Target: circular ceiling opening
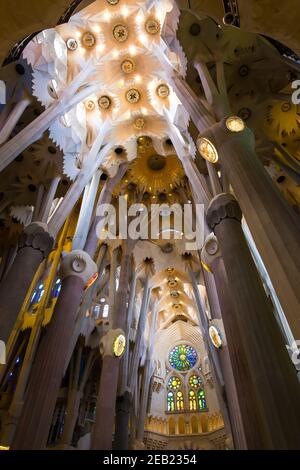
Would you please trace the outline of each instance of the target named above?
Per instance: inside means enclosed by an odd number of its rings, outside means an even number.
[[[151,169],[153,171],[160,171],[164,169],[166,165],[166,158],[162,156],[158,155],[153,155],[149,157],[147,162],[149,169]]]

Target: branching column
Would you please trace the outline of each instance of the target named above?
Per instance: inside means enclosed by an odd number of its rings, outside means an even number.
[[[223,121],[211,129],[207,136],[211,138],[217,147],[221,164],[225,168],[226,174],[238,200],[259,252],[264,262],[295,338],[300,339],[300,291],[299,286],[300,258],[294,254],[300,252],[300,225],[299,218],[292,211],[268,175],[255,153],[253,135],[249,128],[239,133],[233,133],[226,129],[225,121]]]

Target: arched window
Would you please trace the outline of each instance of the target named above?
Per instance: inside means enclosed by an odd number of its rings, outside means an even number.
[[[60,279],[57,279],[54,285],[52,292],[52,298],[57,298],[59,295],[61,290],[62,284]]]
[[[36,307],[40,302],[45,292],[44,284],[43,283],[39,285],[38,285],[31,298],[29,309],[32,313],[36,313]]]
[[[182,391],[178,391],[177,393],[176,400],[176,407],[177,411],[183,411],[184,409],[184,399]]]
[[[175,410],[175,405],[174,392],[170,391],[169,391],[167,396],[167,400],[168,412],[174,412]]]
[[[205,393],[203,389],[199,389],[197,393],[198,401],[198,405],[200,410],[206,410],[207,407]]]
[[[189,387],[190,385],[191,389],[189,392],[189,409],[193,411],[197,410],[198,408],[201,412],[202,411],[206,410],[207,406],[206,402],[206,398],[201,377],[196,375],[192,375],[189,379]]]
[[[109,314],[109,306],[110,305],[106,304],[103,309],[103,318],[108,318]]]
[[[189,393],[189,410],[192,411],[196,411],[197,409],[197,403],[196,394],[194,390],[190,390]]]

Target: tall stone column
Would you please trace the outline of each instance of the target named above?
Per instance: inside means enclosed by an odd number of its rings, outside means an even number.
[[[275,318],[244,236],[241,225],[242,213],[236,200],[231,195],[221,194],[212,200],[208,213],[208,223],[215,232],[223,259],[227,282],[224,287],[224,277],[220,299],[226,290],[233,308],[229,313],[226,309],[222,312],[227,341],[234,372],[236,373],[236,385],[239,397],[244,397],[241,401],[241,414],[245,420],[244,425],[248,447],[252,449],[296,449],[299,445],[300,389],[295,370],[288,355],[281,332]],[[220,287],[217,276],[218,289]]]
[[[240,399],[244,400],[244,395],[238,395],[236,385],[234,371],[231,360],[227,342],[224,337],[222,348],[217,351],[219,356],[225,385],[226,401],[228,407],[231,426],[235,448],[237,450],[243,450],[247,449],[247,443],[245,434],[244,425],[241,414],[240,405]],[[233,306],[230,301],[229,296],[225,299],[222,297],[223,291],[217,290],[213,275],[205,269],[203,269],[204,279],[212,316],[212,320],[217,320],[217,324],[223,321],[222,316],[223,309],[227,312],[233,311]],[[211,250],[214,250],[217,243],[216,238],[212,233],[207,239],[201,253],[201,258],[206,267],[211,268],[212,257]]]
[[[153,360],[154,340],[157,321],[158,311],[158,298],[153,303],[151,316],[151,320],[148,343],[144,377],[142,390],[140,407],[139,412],[139,416],[137,430],[137,441],[143,443],[146,416],[147,414],[147,408],[150,391],[150,386],[152,374],[154,369]]]
[[[138,326],[136,334],[135,343],[131,361],[130,368],[129,387],[132,392],[133,390],[136,379],[138,372],[139,363],[141,355],[146,324],[149,306],[151,289],[150,284],[150,270],[146,269],[146,274],[143,293],[142,302],[140,313]]]
[[[226,126],[226,119],[206,132],[205,136],[211,140],[217,148],[221,165],[224,169],[240,205],[258,250],[263,260],[295,338],[300,339],[300,291],[299,287],[300,257],[294,255],[300,251],[300,224],[299,219],[292,211],[270,178],[256,155],[254,137],[252,131],[247,128],[240,132],[231,132]]]
[[[200,295],[197,282],[192,267],[190,260],[187,268],[190,278],[192,282],[193,291],[197,307],[198,319],[207,353],[210,361],[216,391],[222,412],[223,418],[226,426],[229,431],[231,430],[231,425],[228,412],[228,406],[224,399],[224,379],[223,372],[221,368],[220,359],[216,351],[209,338],[209,325],[208,318],[206,314],[202,299]]]
[[[33,223],[26,228],[21,236],[16,257],[10,269],[0,285],[0,296],[1,300],[0,307],[0,339],[6,343],[15,324],[19,312],[35,274],[40,264],[49,254],[53,246],[54,239],[49,235],[46,224],[37,223]]]
[[[116,404],[115,436],[114,443],[114,450],[128,450],[129,446],[129,425],[130,413],[132,405],[132,395],[128,388],[129,360],[129,348],[127,347],[121,360],[120,367],[118,393]],[[126,328],[125,333],[127,338],[129,338],[130,331],[132,320],[133,311],[136,295],[136,287],[138,272],[135,268],[134,263],[134,259],[132,259],[132,267],[133,271],[130,286],[127,317]]]
[[[112,446],[114,422],[120,365],[120,357],[115,357],[112,348],[113,341],[117,336],[116,332],[124,332],[126,328],[127,318],[127,311],[128,287],[130,276],[131,266],[130,262],[134,241],[130,240],[123,241],[123,252],[122,256],[119,286],[115,306],[115,311],[119,313],[114,317],[115,323],[113,327],[101,341],[101,346],[103,357],[103,363],[101,373],[100,384],[97,401],[96,421],[93,428],[91,449],[95,450],[110,450]]]
[[[110,255],[110,268],[109,291],[109,300],[110,318],[111,324],[114,324],[114,319],[118,312],[116,312],[114,308],[117,286],[117,272],[118,264],[119,250],[118,246],[115,250],[113,246]]]
[[[115,356],[114,351],[114,340],[120,335],[124,335],[124,331],[120,329],[112,329],[101,339],[100,348],[100,352],[103,358],[100,383],[97,402],[96,415],[96,419],[93,430],[91,448],[93,450],[110,450],[112,447],[113,432],[115,416],[116,402],[116,394],[118,383],[118,377],[120,358]]]
[[[116,406],[116,416],[115,429],[116,429],[114,442],[113,446],[114,450],[129,450],[129,418],[130,412],[132,405],[132,397],[129,391],[125,391],[123,395],[117,397]]]
[[[134,261],[132,258],[132,267],[133,271],[131,280],[130,285],[130,289],[128,306],[127,321],[125,333],[127,338],[129,336],[132,322],[134,308],[136,296],[136,289],[138,274],[138,272],[134,265]],[[127,348],[122,359],[121,364],[119,392],[121,396],[126,390],[128,382],[129,362],[129,348]]]
[[[68,352],[68,347],[78,308],[85,285],[97,271],[97,266],[91,258],[84,252],[77,250],[66,255],[62,263],[60,274],[62,281],[62,290],[56,305],[52,320],[42,341],[33,367],[22,413],[13,442],[12,449],[17,450],[23,450],[27,449],[40,450],[46,448],[48,435],[62,378]]]

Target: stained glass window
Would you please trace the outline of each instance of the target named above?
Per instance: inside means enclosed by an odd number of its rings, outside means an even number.
[[[177,407],[177,411],[183,411],[184,409],[184,402],[183,393],[180,391],[178,391],[177,394],[177,403],[176,401]]]
[[[170,412],[174,412],[175,410],[175,405],[174,394],[171,390],[170,392],[169,390],[167,398],[168,410]]]
[[[181,380],[177,377],[173,376],[169,379],[168,384],[168,388],[173,389],[171,390],[176,390],[180,388],[181,386]]]
[[[189,382],[190,387],[197,389],[198,388],[202,385],[202,381],[200,377],[195,375],[194,375],[190,377]]]
[[[198,405],[200,410],[205,410],[207,408],[206,401],[205,393],[203,389],[199,389],[197,393],[198,401]]]
[[[169,362],[173,368],[179,371],[187,371],[194,367],[197,361],[197,353],[193,347],[186,345],[181,345],[174,347],[171,351],[169,355]]]
[[[194,390],[190,390],[189,395],[189,407],[190,411],[196,411],[197,409],[197,403],[196,394]]]

